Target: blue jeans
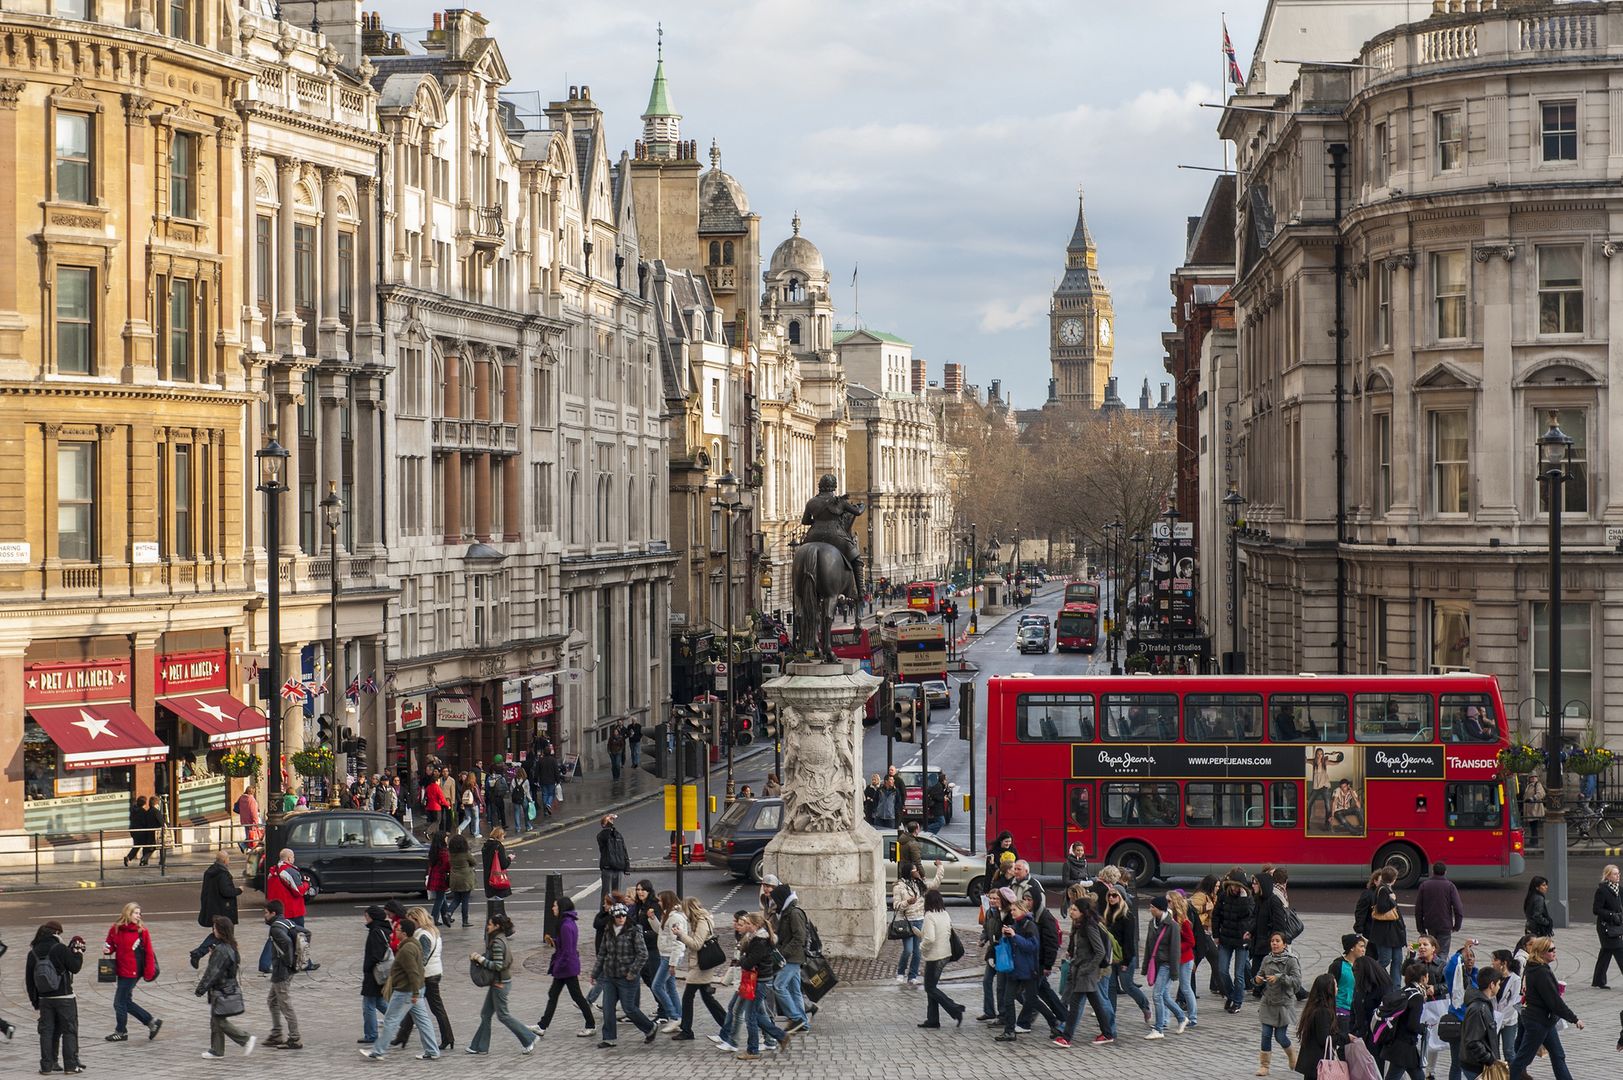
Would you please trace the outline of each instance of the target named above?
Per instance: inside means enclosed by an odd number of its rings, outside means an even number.
[[[763,1031],[776,1042],[781,1043],[786,1037],[786,1033],[774,1023],[766,1011],[763,999],[759,996],[748,1004],[746,1015],[747,1035],[747,1050],[751,1053],[759,1053],[759,1036]]]
[[[1219,967],[1224,973],[1229,985],[1228,1003],[1236,1007],[1243,1005],[1249,973],[1250,954],[1244,945],[1237,947],[1219,945]]]
[[[437,924],[441,919],[449,914],[449,908],[447,904],[448,890],[444,889],[433,890],[430,917]]]
[[[773,989],[779,1005],[779,1012],[804,1026],[810,1027],[803,1003],[803,994],[801,982],[802,964],[787,961],[773,980]]]
[[[541,803],[547,813],[550,813],[555,800],[556,792],[556,785],[548,784],[544,784],[540,786],[540,797]]]
[[[1154,984],[1154,1031],[1165,1032],[1168,1011],[1180,1021],[1186,1020],[1187,1016],[1174,1000],[1171,988],[1174,982],[1174,969],[1170,966],[1157,967]]]
[[[1564,1051],[1556,1028],[1552,1025],[1547,1026],[1530,1019],[1524,1011],[1518,1026],[1522,1029],[1516,1052],[1510,1063],[1510,1074],[1513,1078],[1521,1075],[1535,1058],[1541,1045],[1547,1050],[1553,1077],[1557,1080],[1572,1080],[1572,1074],[1566,1064]]]
[[[153,1021],[152,1016],[141,1006],[133,1000],[133,991],[139,981],[139,977],[126,977],[120,976],[117,981],[114,999],[115,1029],[117,1033],[126,1033],[127,1018],[132,1015],[144,1026],[150,1027]]]
[[[1403,954],[1404,950],[1402,945],[1388,946],[1375,946],[1374,950],[1378,962],[1387,969],[1394,987],[1402,986],[1401,974]]]
[[[939,834],[945,829],[947,822],[945,817],[930,818],[926,825],[926,830],[932,833]]]
[[[917,980],[920,976],[921,962],[921,938],[917,935],[922,929],[923,919],[908,919],[908,925],[913,929],[914,934],[902,939],[900,955],[897,970],[898,975],[905,975],[912,980]]]
[[[630,763],[633,768],[640,767],[641,747],[641,740],[629,741],[630,751]]]
[[[1091,1005],[1100,1029],[1100,1033],[1110,1038],[1115,1038],[1115,1016],[1106,994],[1101,990],[1094,990],[1078,995],[1070,995],[1066,998],[1069,1008],[1062,1030],[1063,1036],[1069,1041],[1073,1040],[1085,1004]]]
[[[661,1013],[668,1019],[679,1019],[682,1014],[676,979],[668,958],[660,957],[656,971],[652,981],[652,993]]]
[[[387,1007],[385,1000],[381,996],[371,995],[363,995],[362,999],[363,1013],[363,1034],[365,1041],[375,1043],[379,1032],[379,1019],[385,1015]]]
[[[1180,997],[1186,1004],[1188,1020],[1192,1023],[1197,1023],[1197,1001],[1194,991],[1193,981],[1194,961],[1180,963],[1177,977]]]
[[[1147,1016],[1150,1011],[1150,1003],[1148,998],[1136,983],[1132,967],[1128,965],[1117,966],[1109,980],[1109,1000],[1113,1014],[1119,1015],[1119,1010],[1117,1006],[1119,993],[1127,993]]]
[[[612,779],[617,780],[621,778],[622,771],[624,767],[624,753],[609,753],[610,760]]]
[[[641,983],[637,977],[617,978],[605,976],[601,983],[604,988],[602,1003],[602,1041],[615,1042],[617,1032],[617,1006],[623,1008],[629,1020],[645,1035],[653,1029],[653,1024],[640,1009],[639,1002]]]
[[[410,991],[400,990],[390,996],[379,1036],[373,1044],[371,1056],[380,1058],[384,1056],[383,1050],[392,1042],[406,1016],[411,1015],[423,1054],[430,1056],[439,1056],[437,1022],[428,1008],[426,997],[419,992],[415,997]]]
[[[480,1023],[468,1046],[469,1051],[487,1052],[489,1048],[493,1016],[511,1031],[524,1047],[529,1047],[538,1037],[509,1013],[508,1000],[511,982],[491,985],[488,989],[480,1013]]]
[[[750,1004],[735,993],[731,997],[728,1004],[725,1018],[718,1029],[718,1033],[723,1042],[730,1046],[737,1047],[736,1035],[737,1025],[744,1021],[746,1013]]]
[[[997,973],[989,963],[983,967],[983,997],[982,1016],[997,1016],[998,1008],[995,993]]]
[[[1261,1051],[1270,1052],[1272,1048],[1272,1042],[1276,1040],[1282,1049],[1287,1049],[1292,1045],[1288,1031],[1288,1025],[1276,1026],[1264,1024],[1261,1027]]]

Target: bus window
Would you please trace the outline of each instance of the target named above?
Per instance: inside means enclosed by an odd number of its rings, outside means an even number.
[[[1095,737],[1095,713],[1092,695],[1080,694],[1064,695],[1022,694],[1017,697],[1017,730],[1020,741],[1075,741],[1092,742]]]
[[[1084,785],[1070,789],[1069,814],[1072,824],[1081,829],[1091,828],[1091,816],[1090,789]]]
[[[1178,731],[1178,697],[1170,694],[1142,694],[1138,695],[1106,695],[1103,699],[1104,717],[1104,736],[1107,741],[1155,741],[1168,742],[1176,740]]]
[[[1492,700],[1488,695],[1442,695],[1441,700],[1441,724],[1443,739],[1453,743],[1480,744],[1497,742],[1499,735],[1499,723]]]
[[[1273,782],[1270,789],[1269,812],[1270,824],[1276,828],[1294,829],[1298,827],[1299,792],[1295,782]]]
[[[1172,783],[1109,783],[1102,785],[1101,796],[1102,802],[1101,823],[1105,825],[1134,825],[1175,827],[1178,823],[1178,786]]]
[[[1224,783],[1190,782],[1185,787],[1185,823],[1191,827],[1260,827],[1263,823],[1263,785],[1259,783]]]
[[[1360,742],[1429,742],[1433,740],[1433,703],[1430,694],[1356,694],[1354,700],[1355,727],[1356,739]]]
[[[1339,695],[1298,695],[1276,694],[1270,697],[1270,742],[1345,742],[1348,738],[1348,722],[1346,697]]]
[[[1503,809],[1500,799],[1500,786],[1498,782],[1457,782],[1447,784],[1445,793],[1446,803],[1447,825],[1451,828],[1484,828],[1497,829],[1503,826]]]
[[[1185,697],[1185,740],[1192,742],[1236,742],[1261,741],[1263,721],[1262,699],[1260,695],[1200,695],[1192,694]]]

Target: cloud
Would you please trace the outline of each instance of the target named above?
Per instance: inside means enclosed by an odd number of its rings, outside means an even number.
[[[1038,324],[1047,314],[1049,306],[1049,296],[1045,294],[1026,297],[1012,302],[1005,299],[990,301],[981,306],[979,327],[986,332],[993,333],[1014,329],[1022,329]]]

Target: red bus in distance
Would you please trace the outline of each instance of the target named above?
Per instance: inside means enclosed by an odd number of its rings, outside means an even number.
[[[907,607],[933,615],[940,614],[942,602],[946,599],[946,585],[942,582],[917,581],[908,584],[905,588]]]
[[[862,670],[870,674],[874,672],[877,659],[882,667],[883,657],[876,657],[876,653],[882,651],[876,644],[877,634],[871,634],[869,627],[846,626],[831,628],[831,644],[834,655],[840,660],[858,660]],[[877,720],[877,704],[879,697],[877,693],[869,698],[865,710],[865,717],[869,722]]]
[[[1100,588],[1096,581],[1076,580],[1066,583],[1062,606],[1068,606],[1074,603],[1088,603],[1097,606],[1099,602]]]
[[[1271,863],[1289,866],[1293,879],[1362,883],[1376,866],[1392,865],[1406,889],[1438,858],[1448,862],[1451,878],[1498,880],[1524,872],[1522,831],[1498,771],[1497,752],[1508,745],[1505,711],[1496,679],[1475,673],[1428,676],[998,676],[987,685],[987,837],[1007,829],[1036,872],[1058,875],[1069,843],[1079,841],[1101,861],[1128,867],[1137,877],[1188,876]]]
[[[1098,609],[1096,603],[1080,602],[1068,602],[1061,608],[1056,621],[1056,651],[1078,651],[1093,653],[1097,646],[1098,624]]]

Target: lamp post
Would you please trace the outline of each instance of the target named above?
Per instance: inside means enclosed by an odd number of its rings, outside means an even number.
[[[1549,729],[1546,741],[1547,795],[1545,818],[1545,854],[1550,914],[1554,927],[1561,930],[1569,925],[1567,839],[1561,755],[1563,707],[1562,680],[1561,516],[1563,505],[1563,484],[1570,480],[1570,466],[1574,440],[1560,429],[1557,412],[1551,411],[1549,428],[1536,442],[1540,464],[1540,482],[1547,485],[1549,540],[1549,598],[1548,603]]]
[[[333,719],[334,739],[341,744],[339,721],[342,665],[340,659],[338,631],[339,570],[338,547],[338,530],[342,520],[344,502],[338,494],[336,480],[329,480],[328,492],[320,502],[329,534],[329,617],[328,668],[329,712]],[[329,805],[336,807],[341,805],[339,796],[337,746],[334,749]]]
[[[1104,526],[1107,542],[1108,583],[1110,587],[1109,599],[1111,615],[1109,632],[1107,636],[1107,654],[1111,664],[1111,674],[1116,675],[1122,674],[1119,640],[1120,608],[1119,588],[1120,534],[1123,528],[1119,521],[1112,521]]]
[[[273,431],[270,441],[255,454],[259,469],[260,481],[255,488],[266,495],[265,522],[265,544],[268,560],[267,586],[268,654],[268,694],[261,694],[268,699],[270,716],[266,789],[267,793],[266,825],[278,825],[283,815],[282,773],[281,769],[283,725],[281,694],[280,587],[279,575],[280,561],[280,497],[288,489],[283,476],[290,453],[275,440]]]
[[[1142,532],[1136,532],[1129,538],[1134,551],[1132,593],[1129,598],[1128,617],[1130,626],[1136,627],[1137,621],[1135,609],[1141,599],[1138,595],[1141,590],[1143,564],[1146,539]]]
[[[970,618],[969,631],[972,636],[978,634],[977,595],[978,583],[975,579],[975,571],[976,561],[979,556],[978,550],[977,523],[971,522],[970,529],[967,569],[967,575],[970,592]]]
[[[1230,643],[1230,673],[1236,674],[1243,673],[1244,666],[1239,648],[1238,625],[1239,602],[1238,589],[1237,538],[1241,511],[1246,503],[1245,498],[1239,494],[1234,482],[1230,480],[1229,489],[1222,501],[1227,513],[1227,522],[1229,530],[1228,592]]]
[[[726,697],[727,734],[725,803],[730,806],[737,800],[734,775],[735,693],[737,675],[732,662],[733,653],[732,630],[734,618],[733,603],[733,514],[742,505],[736,502],[740,486],[730,470],[717,480],[716,485],[718,494],[713,505],[724,511],[726,573],[724,599],[724,639],[726,643],[723,652],[727,666],[728,679]]]

